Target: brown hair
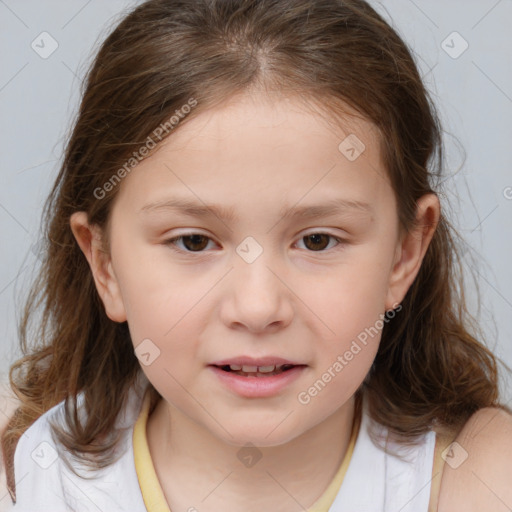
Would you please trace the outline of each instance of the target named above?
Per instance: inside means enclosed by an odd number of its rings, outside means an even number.
[[[45,207],[47,249],[41,271],[30,294],[19,329],[24,357],[12,365],[9,382],[21,402],[1,440],[7,467],[9,489],[14,493],[13,456],[18,438],[44,412],[65,399],[67,432],[55,429],[59,439],[72,454],[85,458],[95,455],[95,465],[109,465],[116,438],[106,439],[140,369],[126,325],[112,322],[106,315],[86,261],[68,225],[71,213],[85,210],[90,221],[105,229],[118,185],[98,199],[94,191],[100,189],[162,124],[193,97],[198,104],[180,123],[179,127],[205,109],[237,94],[253,90],[275,91],[298,95],[323,107],[328,114],[341,113],[345,104],[378,127],[383,158],[398,202],[398,214],[403,230],[412,228],[417,199],[432,191],[441,176],[443,157],[441,133],[436,110],[422,82],[411,53],[394,29],[364,0],[150,0],[135,8],[108,36],[99,51],[85,80],[82,101],[58,176]],[[466,310],[456,233],[443,215],[418,275],[402,303],[403,310],[384,326],[380,348],[363,386],[373,418],[393,431],[412,438],[437,425],[460,426],[481,407],[498,405],[497,360],[477,339],[478,328]],[[77,418],[77,393],[82,392],[88,419],[83,425]],[[31,330],[37,309],[42,308],[42,317]]]

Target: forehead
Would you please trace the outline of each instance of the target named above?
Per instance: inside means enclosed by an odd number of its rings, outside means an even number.
[[[236,150],[229,143],[235,139],[240,143],[249,142],[254,137],[254,141],[264,142],[266,147],[275,148],[278,143],[285,143],[296,150],[312,150],[319,146],[319,139],[324,139],[324,146],[333,146],[339,150],[338,144],[350,135],[356,135],[364,144],[367,158],[375,157],[379,160],[378,130],[374,124],[360,116],[352,107],[340,101],[335,106],[296,95],[290,96],[266,96],[262,94],[239,94],[216,106],[202,111],[190,121],[185,120],[162,144],[167,152],[186,148],[201,151],[211,151],[228,146],[230,151]],[[250,144],[242,144],[245,150],[249,149]],[[341,115],[340,108],[344,111]]]
[[[316,104],[292,96],[276,98],[246,94],[237,96],[218,106],[201,111],[178,127],[160,145],[157,151],[138,164],[122,184],[120,195],[135,205],[142,206],[142,202],[165,200],[170,192],[179,192],[193,199],[211,203],[249,203],[256,198],[263,202],[295,203],[302,197],[320,195],[344,189],[353,201],[377,200],[377,192],[389,187],[389,182],[381,160],[379,135],[376,127],[369,121],[350,115],[340,118],[318,108]]]

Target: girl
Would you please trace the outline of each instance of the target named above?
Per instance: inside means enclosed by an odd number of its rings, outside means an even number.
[[[508,510],[512,505],[511,469],[512,418],[498,398],[496,358],[480,342],[465,310],[454,233],[441,210],[435,188],[443,164],[439,121],[407,46],[364,0],[149,0],[133,10],[104,42],[87,77],[81,105],[60,172],[47,205],[47,256],[20,326],[25,357],[11,367],[11,385],[21,403],[1,438],[14,510],[27,511],[298,511],[401,511]],[[41,304],[43,317],[35,336],[29,329]]]

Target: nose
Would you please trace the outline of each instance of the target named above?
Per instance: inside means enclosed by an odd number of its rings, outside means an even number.
[[[264,251],[256,260],[250,263],[236,256],[234,263],[234,267],[225,280],[223,292],[223,300],[221,308],[221,316],[224,323],[231,329],[245,330],[256,333],[274,332],[289,325],[293,317],[293,294],[286,285],[286,275],[275,262],[270,259],[270,251]]]

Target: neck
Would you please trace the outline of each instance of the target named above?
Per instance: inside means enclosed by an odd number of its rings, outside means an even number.
[[[164,400],[160,400],[148,420],[147,429],[148,444],[155,469],[165,496],[171,510],[194,510],[193,506],[202,512],[215,511],[260,510],[264,507],[276,511],[295,511],[299,505],[304,509],[314,504],[327,488],[340,466],[348,447],[356,412],[355,401],[353,397],[333,414],[314,427],[288,442],[278,446],[245,448],[248,458],[244,459],[239,452],[242,447],[227,444]],[[252,463],[251,456],[261,457],[256,463]]]

